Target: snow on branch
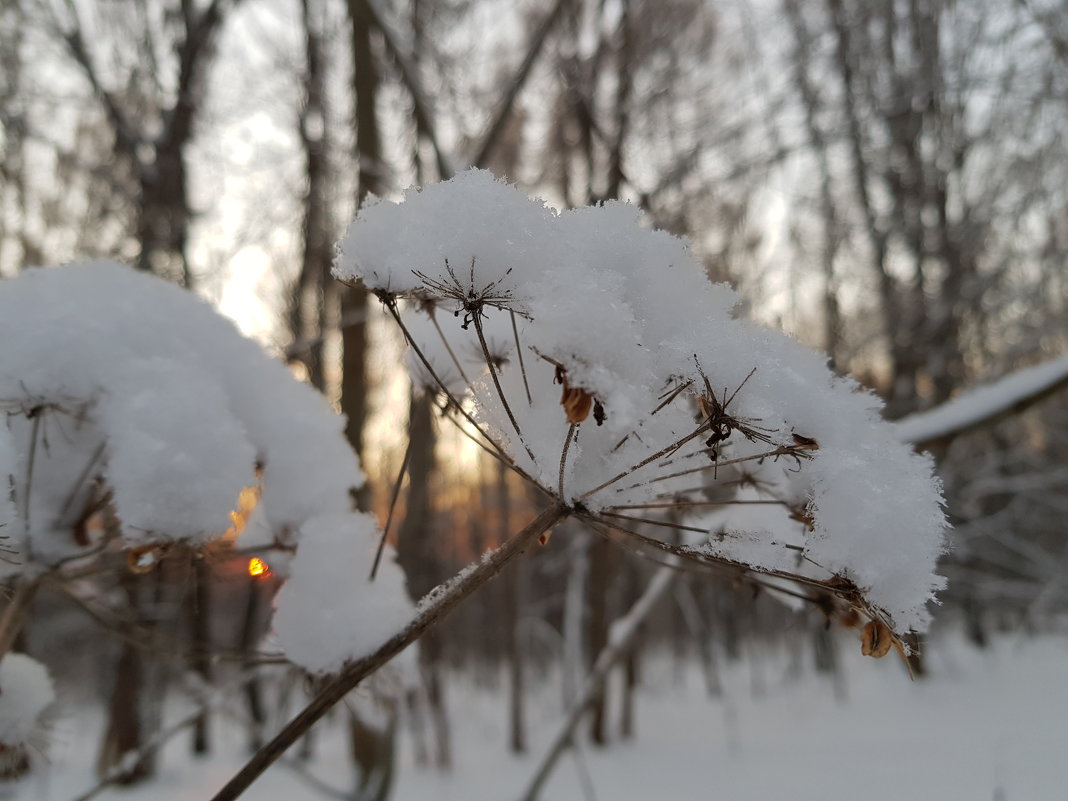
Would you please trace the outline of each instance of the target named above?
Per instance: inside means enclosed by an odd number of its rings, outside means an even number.
[[[895,422],[895,430],[900,441],[922,445],[949,438],[1007,415],[1017,413],[1068,386],[1068,353],[1037,366],[1015,371],[989,384],[971,390],[931,410],[911,415]]]

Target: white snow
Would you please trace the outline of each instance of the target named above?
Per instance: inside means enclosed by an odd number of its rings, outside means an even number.
[[[830,373],[825,358],[784,335],[736,316],[736,296],[729,288],[711,283],[683,240],[644,227],[639,210],[620,202],[557,214],[484,171],[471,170],[451,180],[408,192],[401,203],[378,202],[365,208],[343,238],[335,272],[397,300],[402,320],[412,320],[432,303],[443,336],[431,322],[411,323],[409,334],[448,389],[468,403],[484,431],[548,491],[558,490],[561,457],[568,430],[557,377],[593,396],[606,413],[602,426],[589,417],[570,444],[563,472],[564,498],[595,510],[646,503],[712,483],[716,472],[705,444],[715,445],[719,460],[745,458],[744,478],[770,496],[812,513],[815,526],[800,539],[807,557],[825,569],[821,577],[844,576],[858,584],[900,631],[925,628],[929,618],[925,606],[942,583],[933,570],[942,548],[944,523],[940,491],[929,460],[911,452],[880,417],[878,399]],[[733,556],[759,568],[779,567],[784,558],[755,527],[731,545]],[[700,401],[720,404],[747,429],[696,432]],[[800,458],[763,456],[778,447],[792,445],[796,434],[819,443]],[[408,355],[417,383],[437,388],[419,357]],[[497,382],[479,359],[484,339],[498,364]],[[681,386],[682,393],[664,407],[660,401]]]
[[[364,513],[314,517],[301,528],[301,540],[315,547],[301,546],[290,566],[290,576],[278,596],[273,626],[279,642],[291,660],[312,672],[325,673],[336,671],[346,662],[369,654],[404,627],[414,615],[414,607],[407,599],[404,574],[395,560],[393,548],[386,546],[373,581],[369,578],[380,531],[373,517]]]
[[[52,682],[45,666],[25,654],[9,652],[0,659],[0,747],[13,748],[35,743],[42,733],[43,717],[55,698]]]
[[[586,798],[586,772],[597,798],[636,801],[667,797],[674,801],[795,799],[801,801],[862,797],[867,801],[900,801],[903,791],[918,799],[1058,801],[1068,783],[1063,744],[1068,740],[1068,696],[1062,689],[1068,646],[1062,637],[1001,637],[987,651],[976,651],[955,638],[933,642],[926,650],[931,676],[913,683],[892,656],[878,662],[861,656],[856,641],[841,635],[843,672],[840,688],[804,668],[792,678],[783,653],[755,646],[743,662],[719,664],[723,696],[708,697],[700,671],[693,665],[676,666],[655,653],[643,660],[642,683],[636,695],[636,740],[614,741],[605,749],[582,745],[580,757],[565,754],[542,796],[545,801],[580,801]],[[486,690],[486,682],[453,677],[448,693],[455,767],[447,773],[416,764],[410,727],[401,720],[394,801],[491,801],[519,797],[564,714],[555,675],[542,676],[543,684],[531,683],[528,708],[530,752],[520,758],[507,753],[507,704],[503,692]],[[247,758],[245,735],[234,721],[241,720],[240,694],[234,693],[228,714],[213,719],[214,753],[194,759],[184,732],[163,747],[158,778],[144,785],[103,791],[100,801],[175,801],[210,798]],[[68,801],[95,784],[92,743],[104,725],[98,713],[88,712],[56,721],[48,772],[10,786],[14,801]],[[350,743],[344,716],[319,724],[315,757],[303,767],[335,788],[351,790],[353,782]],[[248,793],[258,801],[287,801],[317,794],[284,762],[273,767]],[[609,731],[615,734],[619,709],[611,710]],[[168,721],[186,717],[187,709],[172,709]]]

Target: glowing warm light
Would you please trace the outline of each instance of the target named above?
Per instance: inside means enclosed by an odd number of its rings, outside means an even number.
[[[265,577],[271,575],[271,570],[265,561],[257,557],[254,557],[249,560],[248,567],[248,572],[251,577]]]
[[[260,498],[260,486],[246,486],[240,492],[237,500],[236,509],[230,511],[231,525],[222,536],[226,541],[233,542],[240,535],[252,514]]]

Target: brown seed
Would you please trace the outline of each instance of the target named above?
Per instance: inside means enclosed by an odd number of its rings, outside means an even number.
[[[561,402],[565,411],[568,423],[578,423],[587,419],[593,406],[593,396],[581,388],[570,387],[565,382]]]
[[[863,655],[875,658],[882,658],[888,653],[893,644],[893,634],[887,626],[880,621],[872,620],[863,629],[861,638],[862,650]]]
[[[794,433],[792,435],[795,448],[801,450],[819,450],[819,443],[814,439]]]

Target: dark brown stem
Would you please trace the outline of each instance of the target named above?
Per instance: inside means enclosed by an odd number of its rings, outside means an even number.
[[[267,744],[257,752],[235,776],[213,797],[212,801],[233,801],[241,796],[247,788],[295,742],[362,680],[376,671],[451,612],[457,605],[494,576],[508,563],[524,551],[532,542],[570,514],[570,509],[557,503],[543,512],[523,529],[485,557],[470,571],[448,584],[428,602],[423,603],[416,617],[401,631],[388,640],[373,653],[347,665],[336,677],[329,681],[316,697]]]
[[[572,423],[567,432],[561,454],[559,469],[558,494],[561,500],[565,499],[564,486],[566,459],[570,444],[575,435],[577,423]]]

